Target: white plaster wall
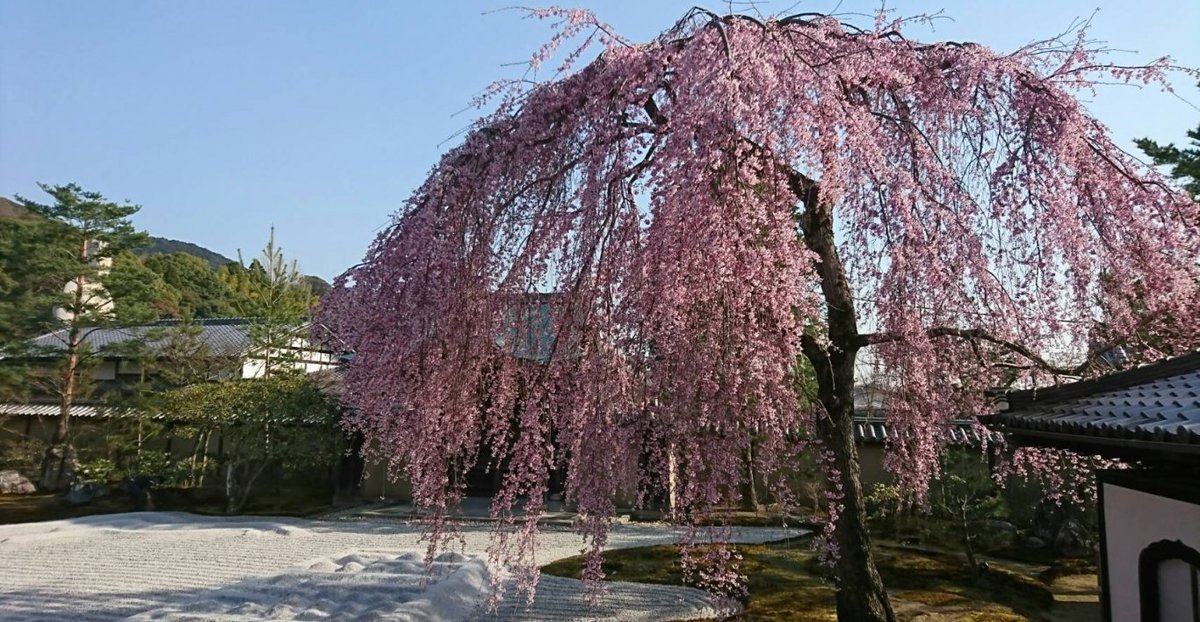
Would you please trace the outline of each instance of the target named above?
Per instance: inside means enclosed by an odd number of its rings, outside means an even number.
[[[1141,619],[1139,596],[1138,558],[1142,550],[1151,543],[1161,540],[1178,540],[1195,549],[1200,550],[1200,505],[1193,504],[1105,483],[1103,492],[1108,581],[1107,589],[1110,599],[1112,621],[1135,621]],[[1190,593],[1178,593],[1182,589],[1187,589],[1187,581],[1176,581],[1176,575],[1187,577],[1184,573],[1171,572],[1172,568],[1164,568],[1160,575],[1160,590],[1177,592],[1179,598],[1190,597]],[[1186,617],[1178,617],[1185,607],[1179,607],[1174,596],[1169,594],[1163,600],[1163,622],[1172,622],[1176,620],[1193,622],[1189,609]]]
[[[338,363],[338,356],[332,353],[308,349],[308,342],[298,342],[287,352],[280,350],[273,350],[273,358],[277,361],[287,358],[293,358],[284,365],[290,369],[299,369],[306,373],[311,373],[337,367]],[[264,376],[265,360],[264,354],[260,351],[251,353],[242,363],[242,378],[258,378]]]
[[[112,311],[113,303],[100,283],[94,282],[89,282],[85,280],[83,284],[85,304],[92,305],[99,313],[107,313]],[[98,260],[94,260],[94,255],[104,247],[104,243],[93,241],[88,244],[88,257],[93,257],[93,265],[98,266],[100,275],[106,274],[111,269],[113,261],[111,257],[105,257]],[[57,307],[52,311],[55,317],[64,322],[70,322],[74,317],[74,313],[62,307]],[[80,285],[74,280],[70,280],[64,285],[63,294],[73,295]]]

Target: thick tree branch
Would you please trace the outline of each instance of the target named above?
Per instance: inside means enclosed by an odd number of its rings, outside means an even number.
[[[1088,360],[1076,367],[1071,368],[1054,365],[1025,346],[1009,340],[998,337],[982,329],[965,329],[950,327],[934,327],[925,331],[928,338],[955,337],[976,343],[981,341],[996,345],[1020,356],[1042,370],[1059,375],[1074,376],[1082,375],[1089,365]],[[892,332],[860,334],[856,342],[858,347],[900,342],[904,340],[904,335]]]
[[[781,160],[769,149],[749,138],[741,139],[751,146],[753,150],[786,175],[789,188],[800,204],[794,212],[794,218],[801,230],[801,240],[818,258],[817,270],[826,307],[826,321],[832,351],[828,353],[810,337],[805,337],[802,350],[814,366],[830,364],[829,357],[853,359],[858,348],[858,329],[854,299],[834,237],[833,208],[826,203],[821,195],[820,183]],[[820,357],[814,357],[818,352],[822,353]]]
[[[643,108],[651,120],[659,127],[665,127],[669,120],[662,114],[652,93],[643,106]]]

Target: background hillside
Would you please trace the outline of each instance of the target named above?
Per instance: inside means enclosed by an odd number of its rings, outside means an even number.
[[[160,237],[150,236],[150,246],[134,251],[137,256],[147,256],[161,254],[185,253],[203,259],[215,270],[228,263],[234,263],[233,259],[194,243]],[[27,209],[17,202],[4,197],[0,197],[0,218],[25,219],[34,217]]]
[[[193,243],[161,237],[151,236],[149,246],[145,248],[136,250],[135,255],[146,256],[161,254],[185,253],[203,259],[215,270],[226,264],[235,263],[235,261],[221,254]]]
[[[238,261],[194,243],[166,238],[151,236],[149,245],[118,257],[113,270],[126,272],[133,280],[149,284],[160,293],[155,305],[161,317],[218,317],[239,314],[240,289],[244,289],[244,279],[253,279],[256,272],[262,272],[256,260],[244,268]],[[0,220],[24,221],[39,218],[17,202],[0,196]],[[306,275],[301,278],[315,296],[322,296],[330,287],[329,283],[317,276]]]
[[[4,197],[0,197],[0,218],[9,219],[22,219],[31,217],[28,211],[19,204]]]

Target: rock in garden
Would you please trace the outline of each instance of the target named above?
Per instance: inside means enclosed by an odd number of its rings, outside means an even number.
[[[1039,550],[1045,548],[1047,544],[1045,540],[1036,536],[1029,536],[1022,541],[1022,545],[1027,549],[1032,550]]]
[[[81,505],[89,503],[98,497],[104,496],[106,491],[99,485],[93,482],[75,482],[71,487],[66,496],[66,500],[73,505]]]
[[[14,470],[5,470],[0,472],[0,494],[30,494],[36,492],[36,488],[30,480]]]
[[[999,520],[985,520],[980,526],[978,538],[980,545],[986,550],[993,550],[1009,548],[1015,543],[1019,530],[1010,522]]]
[[[1062,506],[1052,500],[1043,500],[1036,509],[1032,520],[1030,529],[1031,535],[1048,542],[1053,541],[1066,519],[1066,511]]]
[[[1088,529],[1080,522],[1074,519],[1068,519],[1062,525],[1054,539],[1054,550],[1061,555],[1069,557],[1084,557],[1091,553],[1091,538]]]

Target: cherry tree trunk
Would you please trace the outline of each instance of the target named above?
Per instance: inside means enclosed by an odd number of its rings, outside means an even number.
[[[822,344],[808,335],[802,340],[802,351],[813,367],[823,412],[818,412],[814,425],[816,434],[831,458],[824,467],[832,492],[840,494],[840,510],[835,518],[833,538],[836,546],[837,603],[838,617],[840,621],[895,622],[895,617],[871,552],[860,472],[860,464],[853,431],[855,364],[861,342],[853,294],[835,240],[832,208],[822,198],[819,184],[796,176],[793,189],[806,208],[798,219],[804,244],[818,256],[817,270],[826,307],[827,344]]]
[[[840,490],[841,496],[838,502],[843,507],[836,518],[833,536],[838,555],[834,567],[836,574],[838,619],[842,621],[892,622],[896,619],[873,557],[867,525],[863,490],[860,477],[860,464],[853,432],[853,357],[833,356],[830,361],[832,369],[826,378],[834,381],[830,387],[827,380],[819,382],[819,392],[829,418],[819,418],[816,424],[817,435],[833,460],[826,469],[832,487]],[[839,357],[849,359],[845,361],[836,361]]]

